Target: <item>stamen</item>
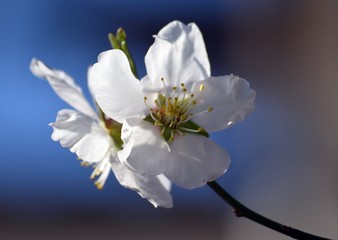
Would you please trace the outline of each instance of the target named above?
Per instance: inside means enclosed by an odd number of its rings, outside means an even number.
[[[152,112],[153,112],[152,108],[150,111],[150,115],[151,117],[155,122],[159,120],[154,116]]]
[[[161,136],[163,136],[166,129],[164,126],[163,129],[161,131]]]
[[[174,132],[175,131],[171,130],[171,135],[169,139],[169,141],[173,142],[174,140]]]
[[[189,114],[188,118],[187,116],[186,119],[183,120],[178,123],[181,124],[188,122],[191,118],[192,118],[193,114]]]
[[[157,126],[163,126],[163,124],[161,122],[157,121],[155,121],[154,125]]]
[[[198,116],[198,115],[213,111],[213,109],[214,108],[210,107],[208,109],[194,114],[194,116]]]
[[[100,175],[102,172],[97,169],[99,168],[95,168],[90,177],[90,179],[93,179]]]
[[[150,107],[147,103],[147,99],[148,99],[145,95],[144,97],[144,102],[146,106],[150,111],[151,109]]]
[[[189,92],[184,83],[182,83],[178,86],[167,88],[164,78],[162,77],[161,79],[164,89],[158,92],[156,99],[153,103],[153,108],[150,108],[147,104],[147,97],[144,97],[144,101],[146,105],[150,110],[149,115],[146,120],[159,127],[161,136],[168,142],[173,142],[177,133],[183,136],[187,133],[194,133],[207,136],[207,133],[201,128],[192,122],[190,122],[193,116],[213,111],[212,106],[196,114],[192,114],[191,110],[196,106],[199,101],[199,96],[205,87],[204,84],[200,84],[199,91],[195,97],[196,94]]]
[[[185,136],[185,134],[178,129],[176,129],[176,133],[177,131],[181,136]]]
[[[161,77],[161,81],[162,81],[165,92],[166,96],[170,96],[169,95],[167,91],[167,88],[163,77]]]
[[[194,133],[198,133],[203,131],[203,128],[193,129],[186,128],[182,127],[180,127],[180,130],[185,130],[183,131]]]

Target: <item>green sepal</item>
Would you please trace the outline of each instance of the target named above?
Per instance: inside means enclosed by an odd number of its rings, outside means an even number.
[[[147,116],[142,120],[149,122],[153,124],[155,124],[155,120],[149,115]]]
[[[120,27],[117,31],[116,37],[119,42],[126,41],[126,33],[123,28]]]
[[[162,128],[161,135],[166,142],[168,142],[170,139],[172,135],[171,131],[173,131],[169,128],[166,127]]]
[[[121,51],[121,47],[120,44],[118,40],[115,36],[114,34],[110,33],[108,34],[108,38],[113,49],[120,49]]]
[[[207,137],[209,137],[209,135],[207,131],[206,131],[202,128],[190,120],[184,123],[180,124],[179,130],[186,133],[191,133],[201,135]],[[190,129],[194,131],[195,132],[188,131],[181,128]]]

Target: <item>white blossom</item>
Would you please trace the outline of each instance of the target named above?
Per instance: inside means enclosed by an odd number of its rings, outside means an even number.
[[[93,109],[85,98],[80,87],[75,84],[72,78],[62,71],[53,69],[48,67],[39,60],[33,59],[30,66],[32,72],[37,76],[47,80],[58,96],[74,108],[76,110],[64,109],[59,111],[55,122],[50,124],[53,128],[52,139],[60,142],[62,146],[70,149],[70,151],[75,153],[82,162],[83,165],[94,165],[94,170],[90,178],[99,177],[94,184],[101,190],[107,179],[111,169],[122,186],[136,191],[155,206],[168,207],[172,207],[172,199],[170,193],[171,184],[169,180],[162,175],[154,175],[148,176],[139,174],[131,170],[121,163],[117,157],[117,153],[121,148],[120,143],[120,124],[102,114],[97,114]],[[88,83],[90,91],[95,83],[93,79],[89,78]]]
[[[233,75],[211,77],[209,62],[201,32],[195,24],[185,25],[177,20],[166,25],[155,37],[155,41],[146,54],[145,59],[147,75],[140,80],[134,77],[127,58],[121,50],[110,50],[100,54],[97,62],[89,71],[90,78],[95,79],[95,85],[91,86],[95,98],[100,107],[106,115],[122,124],[122,132],[123,148],[117,153],[120,160],[131,169],[141,174],[152,175],[164,174],[168,179],[180,186],[188,189],[203,186],[206,182],[214,180],[224,174],[230,163],[230,158],[226,151],[208,138],[210,132],[224,129],[245,118],[245,116],[254,110],[255,91],[250,89],[248,81]]]

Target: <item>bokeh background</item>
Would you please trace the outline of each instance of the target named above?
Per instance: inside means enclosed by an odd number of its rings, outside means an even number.
[[[95,62],[99,53],[110,48],[106,35],[122,26],[127,31],[129,46],[137,64],[140,75],[145,75],[143,57],[153,41],[152,35],[157,33],[168,22],[178,19],[186,23],[196,22],[203,33],[211,64],[213,75],[237,74],[248,80],[257,92],[257,110],[244,121],[225,131],[213,134],[212,138],[228,150],[232,158],[232,163],[227,173],[217,181],[239,200],[252,209],[275,220],[309,232],[331,238],[338,238],[338,20],[338,2],[333,0],[312,1],[272,0],[166,0],[162,1],[68,0],[15,0],[3,2],[0,11],[0,67],[1,71],[0,90],[1,113],[0,176],[0,239],[91,239],[96,238],[149,240],[176,239],[232,239],[289,239],[284,236],[244,219],[237,218],[233,215],[230,207],[224,203],[207,187],[194,190],[186,190],[174,187],[172,191],[175,203],[174,209],[156,209],[132,191],[122,188],[112,175],[103,190],[97,190],[89,178],[92,169],[81,167],[75,155],[51,140],[50,135],[52,130],[47,124],[54,121],[57,111],[69,107],[56,96],[47,83],[34,77],[29,70],[29,64],[32,57],[39,58],[54,68],[62,69],[72,76],[90,98],[86,83],[87,67]]]

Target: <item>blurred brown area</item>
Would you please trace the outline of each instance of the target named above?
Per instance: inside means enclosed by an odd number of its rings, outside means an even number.
[[[164,209],[157,209],[137,210],[132,207],[121,209],[117,209],[112,206],[113,211],[108,212],[79,209],[69,209],[65,214],[46,218],[37,218],[33,219],[28,216],[19,220],[15,217],[5,218],[0,219],[0,239],[9,240],[70,240],[115,239],[136,239],[140,240],[159,239],[167,240],[174,239],[194,239],[198,240],[207,239],[221,239],[224,220],[222,212],[213,210],[212,211],[192,208],[187,207],[168,210]]]
[[[253,87],[257,92],[257,107],[254,118],[257,130],[251,133],[247,145],[254,149],[242,157],[247,159],[242,163],[241,169],[237,169],[238,175],[242,179],[235,195],[250,207],[263,214],[277,221],[311,233],[337,239],[338,235],[338,36],[338,1],[323,0],[325,1],[284,1],[281,7],[271,3],[275,1],[253,1],[270,3],[259,10],[243,9],[230,17],[224,15],[224,36],[229,44],[224,50],[224,67],[249,80]],[[288,239],[288,238],[243,219],[236,219],[229,216],[229,221],[224,230],[223,239]],[[250,155],[250,159],[245,158]]]

